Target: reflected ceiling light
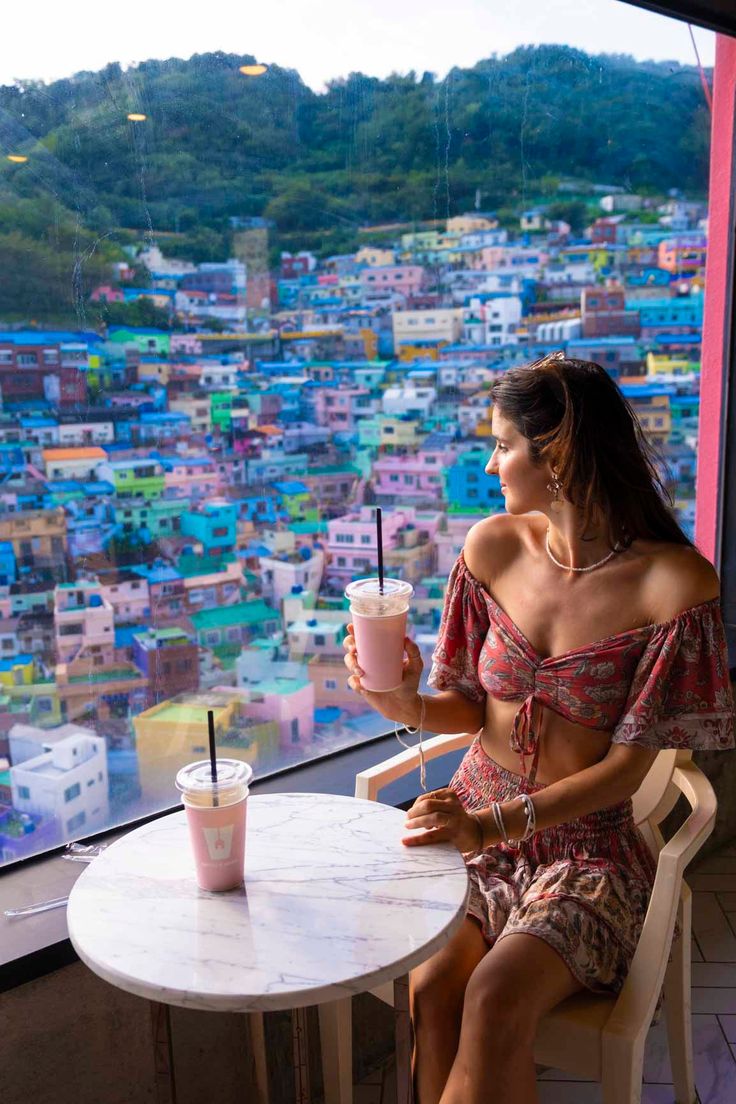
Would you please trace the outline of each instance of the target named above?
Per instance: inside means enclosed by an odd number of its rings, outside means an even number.
[[[257,63],[255,64],[248,64],[239,67],[239,71],[246,76],[259,76],[267,72],[268,66],[261,63]]]
[[[131,121],[138,122],[147,120],[147,115],[142,113],[127,113],[127,119]]]
[[[19,154],[7,154],[7,160],[13,163],[21,164],[27,162],[28,158],[27,156]]]

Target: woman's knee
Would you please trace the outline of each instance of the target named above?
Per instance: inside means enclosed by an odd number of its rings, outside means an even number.
[[[462,1009],[466,984],[487,949],[476,925],[460,933],[454,941],[437,954],[411,972],[409,979],[411,1014],[416,1023],[420,1018],[423,1022],[434,1021],[445,1024],[449,1020],[459,1020]]]
[[[491,1042],[495,1041],[507,1047],[515,1043],[524,1044],[534,1037],[536,1029],[536,1018],[531,1012],[522,992],[506,983],[505,979],[489,973],[479,979],[471,977],[466,988],[463,1007],[463,1028],[470,1027],[474,1032],[480,1030]]]

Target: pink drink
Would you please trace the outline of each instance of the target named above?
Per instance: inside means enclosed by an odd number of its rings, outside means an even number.
[[[248,764],[233,759],[217,759],[217,782],[212,781],[210,762],[206,761],[190,764],[177,774],[176,785],[182,792],[195,864],[197,884],[205,891],[223,891],[235,888],[243,883],[248,787],[252,772]]]
[[[361,685],[368,690],[382,692],[393,690],[401,685],[403,674],[404,640],[406,635],[408,603],[414,591],[410,583],[394,579],[384,579],[383,592],[381,593],[378,579],[362,579],[349,584],[345,592],[350,601],[350,610],[354,631],[358,663],[364,674],[361,678]]]
[[[366,617],[355,612],[351,613],[359,665],[365,673],[361,678],[361,684],[366,690],[385,691],[395,689],[401,684],[403,671],[404,640],[406,633],[407,611],[395,615],[382,617]]]

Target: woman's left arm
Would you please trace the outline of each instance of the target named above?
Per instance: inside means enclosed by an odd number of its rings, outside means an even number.
[[[636,792],[658,754],[656,750],[634,745],[612,744],[604,760],[547,786],[531,795],[535,809],[537,831],[565,823],[624,801]],[[449,841],[465,852],[495,845],[501,841],[490,807],[476,810],[471,815],[464,810],[455,791],[446,788],[420,796],[407,814],[406,827],[410,829],[424,828],[430,831],[405,837],[403,842],[409,846]],[[520,797],[499,804],[507,834],[512,839],[520,839],[526,828],[526,812]],[[483,833],[481,845],[480,827]]]
[[[612,744],[606,756],[599,762],[547,786],[531,796],[535,807],[537,830],[556,826],[619,803],[630,797],[637,791],[657,756],[658,751],[635,745]],[[526,812],[519,798],[500,804],[508,836],[519,839],[526,827]],[[488,845],[499,840],[490,810],[483,810],[480,815]]]

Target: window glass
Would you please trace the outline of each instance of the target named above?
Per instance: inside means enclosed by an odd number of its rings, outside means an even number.
[[[209,5],[205,42],[201,20],[180,11],[173,45],[169,14],[147,9],[143,36],[135,1],[113,37],[78,32],[100,20],[87,0],[42,4],[44,35],[38,33],[38,5],[14,6],[15,47],[0,59],[0,650],[0,861],[6,863],[177,803],[175,771],[206,750],[210,710],[221,754],[249,760],[258,776],[358,743],[392,727],[348,689],[341,642],[350,616],[343,594],[348,581],[375,572],[375,506],[383,507],[386,569],[416,588],[410,623],[429,671],[449,571],[473,522],[505,508],[498,481],[484,471],[492,447],[488,387],[501,373],[554,349],[599,362],[621,386],[666,464],[680,524],[693,535],[705,262],[710,118],[704,88],[712,85],[713,35],[695,28],[702,73],[686,25],[609,0],[598,0],[595,20],[559,0],[481,6],[451,20],[438,0],[409,11],[361,0],[325,3],[322,21],[286,0],[245,33],[223,0]]]

